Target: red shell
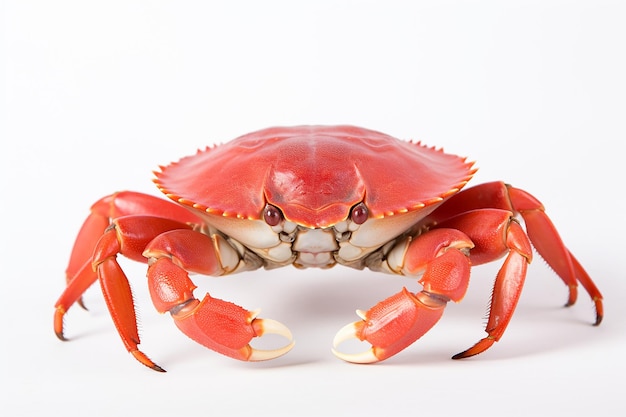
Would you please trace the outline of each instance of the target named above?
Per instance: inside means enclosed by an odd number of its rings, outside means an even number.
[[[223,145],[210,148],[162,168],[162,172],[157,172],[155,182],[162,191],[175,201],[214,214],[259,220],[266,202],[281,208],[286,219],[308,227],[325,227],[346,219],[352,206],[363,201],[373,217],[381,217],[414,210],[440,201],[456,192],[467,183],[475,171],[465,159],[416,143],[399,140],[382,133],[353,126],[299,126],[270,128],[247,134]]]

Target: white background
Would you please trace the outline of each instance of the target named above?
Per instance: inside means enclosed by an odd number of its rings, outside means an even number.
[[[585,1],[466,2],[332,1],[299,2],[9,1],[2,3],[1,175],[1,302],[2,318],[0,413],[4,415],[297,416],[322,415],[623,415],[626,332],[625,320],[623,148],[626,133],[626,8],[622,1]],[[198,149],[270,125],[312,124],[357,124],[401,137],[419,139],[479,162],[474,184],[500,178],[532,192],[543,201],[570,248],[587,268],[606,297],[606,319],[599,328],[590,325],[594,316],[591,301],[581,288],[578,304],[565,310],[566,288],[538,257],[532,267],[517,311],[503,339],[484,354],[462,362],[448,359],[480,339],[495,265],[476,268],[465,302],[449,306],[441,322],[418,342],[387,362],[371,366],[348,365],[330,354],[331,338],[341,326],[356,319],[354,308],[367,308],[406,285],[416,292],[420,286],[408,280],[345,269],[260,271],[222,279],[197,277],[200,297],[206,290],[289,325],[298,343],[287,356],[267,363],[240,363],[200,347],[178,332],[167,315],[158,315],[147,298],[143,265],[123,262],[134,288],[141,321],[142,349],[169,372],[161,375],[141,366],[125,351],[109,317],[97,284],[84,296],[90,311],[73,308],[66,317],[67,343],[57,340],[52,331],[53,304],[64,288],[64,271],[73,239],[93,200],[121,188],[158,194],[151,181],[151,170]]]

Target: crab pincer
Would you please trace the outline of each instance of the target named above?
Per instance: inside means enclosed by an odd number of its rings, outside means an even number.
[[[333,341],[333,353],[339,358],[348,362],[359,363],[372,363],[384,360],[398,353],[410,345],[434,326],[442,316],[446,301],[440,300],[435,297],[430,297],[422,293],[412,294],[405,287],[402,291],[379,303],[367,312],[357,310],[357,314],[362,320],[344,326],[336,335]],[[353,354],[343,353],[337,349],[340,344],[354,338],[371,343],[371,348],[360,353]]]
[[[294,345],[292,334],[286,326],[275,320],[257,318],[258,311],[251,312],[233,303],[211,297],[208,293],[201,301],[194,298],[192,292],[196,287],[188,277],[187,272],[167,257],[162,257],[151,263],[148,272],[150,293],[154,304],[159,312],[169,312],[180,330],[196,342],[217,352],[233,358],[245,361],[259,361],[273,359],[287,353]],[[290,341],[282,347],[271,350],[258,350],[249,345],[252,339],[267,334],[278,334]]]
[[[438,229],[432,233],[406,239],[395,247],[388,255],[387,264],[401,273],[413,276],[421,275],[419,281],[423,286],[424,290],[414,295],[405,288],[398,293],[380,302],[366,312],[357,310],[357,314],[362,320],[344,326],[336,335],[333,344],[333,353],[338,357],[349,362],[362,363],[378,362],[391,357],[409,346],[433,327],[441,317],[448,301],[458,302],[464,297],[469,283],[470,267],[469,250],[475,246],[467,235],[457,230],[449,229]],[[353,338],[368,342],[373,346],[368,350],[355,354],[343,353],[336,349],[341,343]]]

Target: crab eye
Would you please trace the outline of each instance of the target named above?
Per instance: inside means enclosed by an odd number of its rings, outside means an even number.
[[[351,220],[355,223],[359,225],[364,223],[368,218],[369,214],[367,208],[363,202],[361,202],[353,207],[351,214]]]
[[[283,220],[283,216],[280,210],[276,207],[270,204],[266,204],[265,209],[264,207],[263,213],[264,219],[267,224],[271,226],[276,226]]]

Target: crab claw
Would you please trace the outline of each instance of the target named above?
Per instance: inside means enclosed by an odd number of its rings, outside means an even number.
[[[249,311],[233,303],[212,297],[208,294],[201,300],[194,298],[193,291],[196,287],[190,279],[187,272],[170,258],[163,257],[152,260],[148,271],[149,287],[152,300],[157,310],[162,313],[169,312],[178,328],[190,338],[208,348],[233,358],[245,361],[258,361],[276,358],[288,352],[294,345],[292,334],[286,326],[274,320],[257,318],[259,311]],[[289,342],[283,346],[272,350],[256,350],[249,344],[252,339],[267,334],[276,334],[285,337]]]
[[[412,294],[405,287],[402,291],[384,300],[366,312],[356,311],[362,320],[344,326],[336,335],[333,342],[333,353],[339,358],[349,362],[358,363],[373,363],[389,358],[407,347],[428,331],[440,319],[447,301],[438,296],[434,296],[424,292]],[[344,353],[337,350],[339,345],[350,339],[356,339],[367,342],[372,346],[368,350],[358,353]]]
[[[291,350],[295,343],[291,333],[286,326],[275,320],[257,318],[258,311],[250,312],[232,303],[215,298],[214,299],[208,293],[202,301],[195,299],[184,305],[181,309],[171,312],[177,326],[185,334],[197,342],[217,352],[233,358],[245,361],[262,361],[276,358],[285,354]],[[287,344],[277,349],[267,350],[254,349],[249,342],[256,337],[261,337],[267,334],[276,334],[284,337],[288,340]]]

